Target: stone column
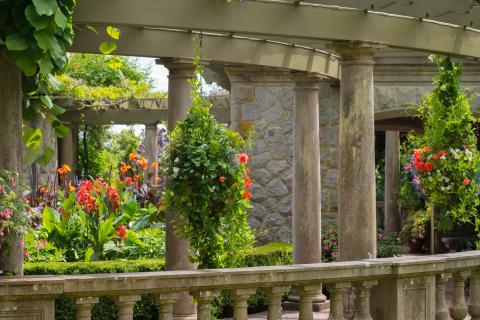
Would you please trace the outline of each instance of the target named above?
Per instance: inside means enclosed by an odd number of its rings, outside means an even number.
[[[67,176],[67,181],[73,181],[75,177],[76,173],[77,152],[78,134],[78,125],[69,125],[69,132],[60,140],[60,144],[59,149],[60,149],[59,162],[59,166],[66,164],[71,168],[71,172]]]
[[[340,143],[339,156],[340,160],[339,205],[338,223],[339,227],[339,259],[343,261],[376,258],[376,210],[375,179],[374,132],[373,55],[379,45],[361,42],[343,41],[334,43],[332,46],[343,58],[340,87]]]
[[[150,124],[145,124],[145,150],[146,158],[148,161],[148,168],[147,173],[146,182],[148,178],[152,186],[156,184],[156,179],[158,175],[158,168],[153,168],[151,164],[158,161],[158,152],[157,133],[158,135],[157,127],[157,123]]]
[[[385,214],[384,223],[385,233],[399,232],[401,227],[400,222],[400,215],[398,201],[398,195],[400,191],[400,137],[398,131],[386,131],[385,150],[385,190],[384,188]]]
[[[7,61],[0,57],[0,113],[2,117],[2,136],[0,139],[0,170],[6,170],[20,173],[19,174],[22,179],[23,163],[22,119],[22,98],[21,73],[14,63]],[[0,244],[0,270],[6,271],[18,275],[23,275],[23,247],[18,238],[5,236],[10,244],[10,248],[8,251],[5,242]]]
[[[292,218],[293,260],[294,264],[321,263],[321,196],[320,157],[319,124],[319,108],[318,91],[321,78],[317,75],[301,74],[294,74],[295,85],[294,130],[293,171],[293,195]]]
[[[191,96],[191,86],[189,81],[194,75],[194,66],[191,62],[174,59],[164,59],[160,60],[169,70],[168,99],[168,131],[170,132],[175,128],[177,121],[184,120],[192,103]],[[167,210],[166,225],[166,270],[191,270],[195,269],[195,265],[189,261],[188,256],[190,255],[188,243],[177,235],[174,228],[175,222],[175,213]],[[174,304],[174,316],[180,318],[186,318],[195,317],[196,313],[196,309],[188,293],[183,293],[178,301]]]

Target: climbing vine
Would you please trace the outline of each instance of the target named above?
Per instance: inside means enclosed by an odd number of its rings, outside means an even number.
[[[72,23],[72,17],[75,4],[75,0],[7,0],[0,2],[0,50],[2,57],[14,62],[23,73],[22,88],[24,94],[23,105],[23,111],[24,119],[31,120],[38,114],[50,120],[57,136],[62,138],[69,130],[56,117],[65,111],[51,101],[50,95],[52,90],[59,89],[60,84],[54,76],[63,69],[67,61],[66,46],[72,44],[74,34]],[[53,155],[53,149],[47,146],[40,155],[40,144],[42,140],[42,135],[39,129],[24,131],[24,143],[28,150],[24,161],[28,164],[40,158],[42,163],[48,162]]]

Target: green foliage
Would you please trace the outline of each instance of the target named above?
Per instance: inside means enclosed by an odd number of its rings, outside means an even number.
[[[211,105],[201,94],[199,78],[201,71],[197,57],[196,77],[192,81],[193,104],[185,120],[179,123],[170,136],[170,144],[167,149],[165,174],[168,178],[168,185],[166,193],[166,201],[168,209],[175,214],[178,231],[190,244],[200,268],[213,268],[238,265],[239,258],[249,249],[253,240],[252,234],[246,221],[246,211],[249,206],[250,193],[246,189],[249,185],[246,169],[247,156],[243,154],[243,161],[238,160],[245,145],[239,134],[228,129],[222,124],[218,123],[210,112]]]
[[[69,54],[69,61],[65,70],[65,75],[77,80],[84,80],[88,86],[105,87],[113,86],[116,87],[122,87],[125,80],[130,80],[139,83],[144,83],[149,84],[153,81],[150,77],[150,70],[141,67],[136,59],[127,57],[92,54],[74,54]]]
[[[62,137],[69,130],[56,118],[64,110],[53,104],[48,96],[59,85],[54,75],[62,71],[66,63],[66,47],[71,45],[73,41],[73,35],[72,16],[76,0],[24,0],[14,1],[0,1],[0,52],[15,63],[25,76],[22,85],[25,96],[23,108],[24,119],[31,120],[37,113],[50,120],[58,137]],[[50,160],[52,153],[50,149],[46,149],[44,153],[40,153],[36,145],[27,145],[28,151],[26,159],[30,163],[40,157],[40,163],[46,163]],[[31,99],[34,95],[40,98]]]
[[[446,57],[434,57],[439,69],[438,73],[434,79],[436,85],[431,94],[426,96],[419,109],[424,125],[425,132],[423,136],[409,138],[409,142],[415,149],[410,151],[411,157],[405,167],[415,191],[424,200],[427,207],[434,206],[436,210],[435,215],[435,227],[443,232],[452,229],[455,223],[471,223],[476,225],[477,231],[480,231],[480,222],[477,211],[477,207],[480,203],[479,198],[478,172],[480,165],[480,157],[476,145],[476,138],[473,125],[476,121],[471,112],[469,100],[461,90],[459,79],[461,72],[461,68]],[[402,198],[409,198],[413,190],[404,185]]]
[[[404,253],[404,249],[400,242],[400,239],[398,238],[396,233],[385,234],[382,232],[377,232],[377,258],[384,258],[391,257],[400,256]]]
[[[30,222],[30,215],[26,212],[30,209],[23,198],[23,193],[26,189],[24,185],[22,185],[18,178],[18,174],[8,171],[0,170],[0,250],[11,250],[11,244],[6,240],[9,238],[18,239],[26,232]]]

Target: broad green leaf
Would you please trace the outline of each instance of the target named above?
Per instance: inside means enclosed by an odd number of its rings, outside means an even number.
[[[118,40],[120,38],[121,32],[119,29],[112,26],[108,26],[106,29],[108,35],[112,38]]]
[[[55,152],[51,147],[47,146],[44,150],[42,155],[37,159],[38,164],[42,165],[40,166],[45,166],[50,162],[53,157],[55,153]]]
[[[92,261],[92,259],[94,255],[94,249],[92,247],[88,247],[85,252],[85,261],[87,262]]]
[[[46,95],[42,95],[41,97],[40,95],[40,100],[47,109],[52,109],[53,107],[53,103],[50,97]]]
[[[4,43],[4,42],[0,37],[0,45],[3,45]]]
[[[54,37],[54,34],[51,33],[47,30],[36,30],[38,31],[34,31],[34,36],[36,40],[38,45],[42,50],[47,51],[53,49],[54,44],[56,41]]]
[[[40,68],[40,73],[45,74],[51,73],[53,70],[53,65],[50,58],[51,57],[45,56],[38,60],[38,64]]]
[[[46,78],[48,83],[52,88],[53,90],[57,90],[57,91],[62,89],[62,83],[58,80],[56,78],[53,74],[49,73]]]
[[[66,26],[68,21],[67,19],[60,9],[59,7],[55,13],[55,17],[54,17],[56,25],[60,28],[63,29],[65,29]]]
[[[139,246],[143,246],[144,244],[138,237],[136,233],[135,232],[131,230],[127,230],[126,238],[126,242],[127,241],[131,242]]]
[[[24,163],[26,166],[30,166],[38,157],[39,153],[39,148],[37,147],[27,147],[27,151],[24,155]]]
[[[45,15],[49,16],[54,15],[58,8],[57,0],[33,0],[33,3],[38,14],[41,15]]]
[[[59,215],[56,214],[50,207],[46,206],[45,207],[42,216],[43,216],[42,221],[42,227],[49,233],[53,231],[55,226],[59,220]]]
[[[26,7],[25,11],[25,15],[30,24],[37,30],[41,30],[47,28],[52,22],[52,17],[46,16],[44,15],[42,16],[38,14],[34,6],[30,4]]]
[[[5,40],[5,44],[9,51],[22,51],[28,49],[28,44],[27,42],[21,34],[17,32],[8,35]]]
[[[99,243],[103,244],[109,240],[114,231],[113,222],[113,218],[110,218],[101,223],[101,224],[98,230],[98,243]]]
[[[112,42],[102,42],[99,47],[100,52],[104,54],[111,54],[115,49],[116,51],[116,43]]]
[[[43,134],[39,128],[33,129],[35,128],[28,128],[24,131],[23,136],[23,141],[25,146],[28,147],[34,146],[39,147],[41,143],[43,138]]]
[[[54,129],[55,134],[58,138],[62,138],[66,136],[69,132],[69,128],[63,124],[63,123],[57,120],[51,122]]]
[[[53,104],[53,108],[52,111],[54,115],[60,115],[66,112],[66,109],[65,109],[61,107],[56,104]]]

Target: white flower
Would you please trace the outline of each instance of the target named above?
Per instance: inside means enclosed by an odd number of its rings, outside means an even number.
[[[180,160],[177,156],[174,160],[175,163],[179,162]]]
[[[441,191],[445,191],[446,190],[444,186],[442,186],[440,187]]]
[[[440,160],[446,160],[446,157],[444,155],[440,157]]]
[[[179,168],[177,167],[173,167],[173,171],[174,173],[178,173],[179,172]]]
[[[433,181],[433,180],[431,176],[429,178],[430,183],[431,182]]]

